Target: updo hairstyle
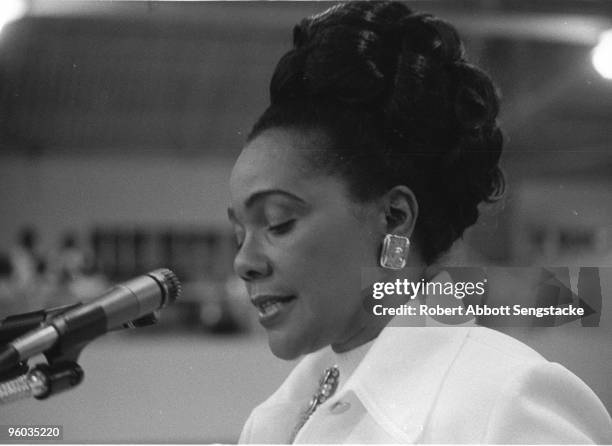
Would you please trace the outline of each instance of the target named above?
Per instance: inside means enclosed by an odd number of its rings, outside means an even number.
[[[365,202],[380,196],[395,185],[407,185],[415,195],[420,208],[414,235],[426,264],[431,264],[443,253],[478,219],[478,203],[500,198],[505,181],[498,165],[504,139],[496,120],[499,108],[498,96],[491,80],[484,72],[466,61],[462,43],[456,31],[450,24],[431,15],[415,13],[400,2],[344,2],[303,20],[294,28],[292,49],[281,58],[272,77],[270,88],[270,105],[253,127],[248,140],[271,128],[291,128],[303,130],[322,130],[330,141],[330,147],[306,155],[313,167],[346,179],[353,200]]]

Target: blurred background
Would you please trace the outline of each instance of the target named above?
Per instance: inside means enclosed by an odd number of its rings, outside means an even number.
[[[91,299],[111,284],[162,266],[173,269],[184,283],[184,298],[164,311],[158,326],[109,334],[88,346],[80,359],[87,378],[78,388],[44,402],[24,401],[0,407],[1,424],[63,424],[66,442],[235,442],[250,410],[274,390],[294,364],[273,358],[231,266],[235,245],[226,215],[229,172],[251,125],[267,104],[268,82],[277,60],[290,48],[292,26],[303,17],[332,5],[326,2],[209,2],[2,0],[0,9],[0,317]],[[508,194],[504,201],[482,209],[482,217],[445,261],[452,265],[543,265],[578,266],[612,267],[612,2],[581,0],[466,0],[408,1],[414,9],[434,13],[456,25],[465,41],[468,58],[492,74],[503,96],[501,120],[507,138],[502,163],[508,178]],[[602,269],[603,311],[600,328],[567,327],[562,331],[523,330],[516,335],[581,376],[611,409],[612,405],[612,359],[609,300],[612,287],[611,269]]]

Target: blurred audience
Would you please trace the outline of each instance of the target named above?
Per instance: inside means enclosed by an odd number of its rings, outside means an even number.
[[[95,269],[93,257],[81,244],[75,231],[70,231],[63,236],[56,251],[46,255],[40,248],[38,232],[34,227],[26,226],[19,231],[14,245],[8,253],[0,253],[0,319],[15,314],[72,303],[78,301],[85,301],[102,293],[109,285],[108,279]]]
[[[18,288],[27,288],[34,282],[39,274],[44,273],[46,266],[44,259],[40,252],[38,245],[38,233],[33,227],[27,226],[21,229],[19,233],[15,244],[10,251],[10,260],[12,267],[12,274],[14,285]]]
[[[51,260],[50,265],[50,272],[60,284],[66,284],[82,276],[87,267],[89,262],[85,250],[81,247],[76,234],[72,231],[66,233],[62,238],[59,248]]]

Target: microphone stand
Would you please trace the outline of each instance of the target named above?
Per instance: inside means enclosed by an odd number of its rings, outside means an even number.
[[[82,351],[89,341],[85,341],[66,348],[59,342],[44,353],[47,364],[42,363],[30,368],[26,360],[15,364],[13,368],[0,372],[0,405],[30,397],[40,400],[76,386],[82,382],[84,375],[83,370],[77,362]],[[46,310],[41,310],[8,317],[0,322],[0,344],[7,343],[44,323],[51,318],[56,316],[83,304],[77,303]],[[125,324],[118,329],[135,328],[156,324],[159,319],[157,311]]]

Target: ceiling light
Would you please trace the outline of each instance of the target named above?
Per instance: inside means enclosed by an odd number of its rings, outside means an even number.
[[[612,79],[612,30],[608,30],[601,33],[598,43],[592,52],[592,62],[594,67],[601,76],[607,79]]]
[[[0,32],[7,23],[17,20],[25,14],[26,10],[26,6],[24,0],[0,0]]]

